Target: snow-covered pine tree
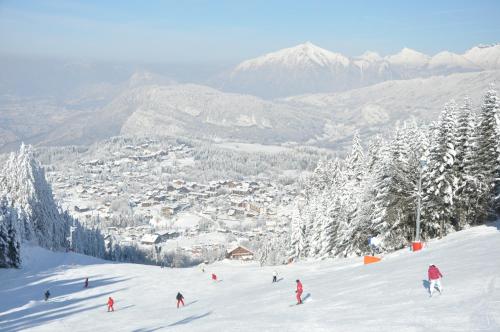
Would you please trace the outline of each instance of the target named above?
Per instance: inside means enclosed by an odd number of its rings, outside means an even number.
[[[14,211],[15,221],[12,228],[6,230],[12,240],[10,250],[13,258],[16,251],[19,251],[19,244],[24,241],[39,245],[46,248],[56,250],[67,249],[71,239],[76,245],[75,251],[99,257],[104,257],[104,240],[98,229],[88,230],[83,227],[67,213],[62,213],[54,200],[51,188],[46,179],[44,171],[35,157],[32,147],[23,144],[18,154],[11,154],[5,166],[0,175],[0,195],[7,197],[8,205]],[[70,226],[76,226],[76,232],[70,235]]]
[[[323,228],[325,224],[324,219],[328,218],[326,209],[326,205],[332,200],[332,197],[325,197],[329,192],[339,186],[336,182],[337,173],[340,172],[340,165],[338,161],[321,161],[306,182],[304,186],[304,200],[301,204],[300,213],[300,218],[302,222],[301,230],[304,235],[304,244],[301,254],[304,257],[319,257],[323,255],[322,251],[325,239],[323,232]]]
[[[452,101],[446,104],[435,129],[431,141],[427,171],[424,177],[423,184],[424,198],[423,196],[422,227],[422,234],[429,237],[444,236],[449,232],[454,218],[454,195],[457,189],[458,179],[454,165],[456,153],[455,147],[457,140],[456,136],[457,130],[456,114],[457,108],[455,103]]]
[[[343,169],[346,177],[345,185],[341,199],[343,207],[342,216],[345,212],[345,218],[338,218],[339,222],[337,226],[335,238],[337,255],[346,256],[352,254],[356,245],[352,239],[359,227],[356,223],[359,221],[358,212],[365,189],[366,175],[366,162],[358,131],[354,133],[351,150],[346,158]]]
[[[479,208],[487,214],[483,218],[493,214],[495,206],[494,198],[498,197],[499,192],[500,166],[500,157],[499,144],[500,138],[498,118],[500,115],[500,109],[499,100],[494,86],[491,86],[484,96],[482,105],[479,117],[479,121],[477,129],[477,154],[478,176],[487,188],[487,195],[479,200]]]
[[[325,190],[317,193],[313,200],[310,201],[310,205],[313,209],[313,213],[311,219],[313,227],[311,230],[310,238],[309,253],[309,257],[320,257],[323,244],[323,234],[324,220],[329,217],[326,216],[327,208],[327,201],[324,194]]]
[[[317,210],[319,209],[318,200],[319,190],[313,190],[306,192],[306,203],[302,210],[302,217],[304,229],[305,237],[305,246],[303,250],[305,257],[314,257],[319,249],[319,230],[320,232],[319,226],[317,222],[317,215],[320,211]]]
[[[67,247],[67,238],[69,234],[69,226],[62,221],[58,208],[53,199],[52,191],[50,186],[46,181],[44,172],[34,155],[32,147],[23,144],[18,154],[7,162],[2,180],[0,184],[2,191],[9,193],[10,204],[19,210],[23,211],[27,218],[28,223],[21,229],[24,231],[23,238],[29,241],[33,241],[41,246],[51,249],[59,249]]]
[[[447,103],[438,122],[429,127],[404,124],[402,128],[397,129],[393,140],[386,144],[377,144],[378,148],[371,147],[365,160],[358,135],[353,140],[353,149],[344,161],[336,163],[326,161],[319,164],[312,177],[307,180],[305,186],[305,202],[300,210],[295,209],[292,227],[293,257],[331,257],[362,253],[367,251],[368,237],[377,236],[382,242],[382,249],[388,251],[402,247],[415,236],[416,205],[418,198],[417,184],[422,168],[423,172],[422,232],[421,237],[426,239],[444,235],[453,228],[460,229],[469,224],[484,221],[484,211],[493,206],[493,198],[499,197],[500,161],[500,132],[498,99],[494,90],[489,90],[485,97],[477,125],[468,100],[459,111],[454,102]],[[428,161],[423,169],[421,165],[423,160]]]
[[[292,210],[291,222],[290,243],[290,247],[289,258],[293,259],[297,259],[305,257],[306,240],[305,231],[305,226],[304,222],[302,218],[302,209],[305,202],[305,198],[299,197],[294,206]]]
[[[364,180],[365,166],[365,160],[363,148],[360,141],[359,132],[356,131],[353,136],[351,151],[346,158],[345,165],[346,172],[348,177],[348,181],[353,181],[355,185],[359,185],[360,182]]]
[[[287,231],[283,232],[279,232],[274,234],[268,234],[264,239],[261,246],[258,251],[258,259],[261,266],[266,265],[277,265],[286,263],[287,259],[286,244],[287,239],[289,235]]]
[[[337,229],[343,219],[341,202],[342,204],[342,195],[344,195],[344,190],[346,179],[341,165],[338,161],[334,161],[329,164],[328,171],[330,184],[321,194],[321,210],[320,219],[318,222],[320,225],[320,242],[321,246],[318,255],[319,257],[323,258],[335,255],[336,239]]]
[[[355,248],[355,253],[360,254],[365,254],[371,252],[367,242],[370,237],[374,236],[372,226],[376,213],[380,211],[380,206],[376,205],[381,203],[382,191],[384,189],[377,186],[379,178],[378,174],[383,168],[384,162],[388,157],[388,150],[387,143],[378,135],[369,143],[366,159],[366,174],[364,182],[364,186],[365,190],[363,190],[358,211],[355,229],[351,240],[352,244]]]
[[[382,136],[377,135],[372,139],[370,140],[367,151],[366,156],[366,171],[367,177],[375,173],[375,170],[382,158],[382,153],[386,151],[385,147],[387,143],[385,141]]]
[[[374,202],[370,234],[364,239],[368,242],[368,237],[375,236],[381,241],[381,250],[389,251],[401,248],[413,237],[415,226],[415,216],[417,196],[418,164],[420,148],[415,147],[422,143],[416,129],[405,124],[402,128],[398,128],[393,139],[386,149],[373,177],[375,178],[374,189]]]
[[[478,203],[486,194],[486,185],[482,182],[478,176],[477,150],[476,117],[472,110],[471,100],[467,97],[459,111],[457,125],[457,136],[455,165],[455,171],[458,177],[458,182],[456,192],[454,214],[457,220],[457,228],[462,230],[465,226],[477,223],[483,214],[478,207]]]
[[[71,226],[71,239],[70,237],[71,249],[73,251],[96,257],[105,257],[106,253],[104,239],[101,233],[98,228],[88,228],[84,227],[76,220],[69,216],[70,215],[65,214],[64,217]]]
[[[0,268],[19,267],[21,262],[20,241],[17,230],[17,216],[15,210],[10,207],[6,198],[3,196],[0,200]]]

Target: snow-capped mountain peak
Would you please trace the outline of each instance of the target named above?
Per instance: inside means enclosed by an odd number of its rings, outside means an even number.
[[[486,70],[500,69],[500,45],[476,46],[462,55],[446,51],[438,53],[432,57],[428,55],[407,47],[392,55],[382,56],[375,52],[368,51],[359,56],[350,58],[338,53],[332,52],[322,48],[310,42],[306,42],[301,44],[257,57],[243,62],[231,70],[218,77],[214,82],[213,86],[225,91],[252,94],[266,98],[274,98],[309,93],[344,91],[390,80],[447,75],[457,73]]]
[[[252,70],[269,66],[296,67],[329,67],[339,65],[346,67],[350,65],[350,60],[341,54],[332,52],[319,47],[310,42],[305,42],[305,43],[297,45],[293,47],[287,48],[252,59],[244,61],[235,68],[235,71],[239,71]]]
[[[403,65],[415,67],[419,67],[427,65],[430,59],[429,56],[415,50],[406,47],[396,54],[387,57],[387,59],[391,64],[396,65]]]
[[[447,51],[443,51],[435,55],[430,59],[429,64],[429,68],[443,67],[452,68],[475,69],[480,69],[476,65],[464,57],[464,56]]]
[[[372,51],[367,51],[362,54],[362,55],[357,57],[356,59],[371,62],[375,62],[383,60],[379,53]]]
[[[479,45],[474,47],[470,49],[464,53],[464,57],[470,61],[484,69],[490,70],[500,68],[500,44],[495,44],[493,45]]]

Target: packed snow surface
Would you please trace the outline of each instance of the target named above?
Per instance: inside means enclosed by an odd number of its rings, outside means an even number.
[[[0,271],[0,331],[7,331],[238,331],[496,331],[500,331],[500,224],[477,227],[428,243],[425,249],[415,253],[405,250],[386,255],[379,263],[363,266],[361,257],[334,261],[307,262],[275,267],[260,267],[256,264],[226,261],[206,266],[204,272],[199,268],[174,269],[128,264],[116,264],[71,253],[55,253],[36,248],[26,249],[24,253],[24,268]],[[444,291],[442,295],[428,296],[426,271],[429,263],[437,264],[444,276],[443,281]],[[295,306],[295,281],[298,277],[302,280],[306,302],[300,306]],[[180,290],[185,297],[186,307],[176,309],[175,296]],[[105,305],[109,295],[115,299],[115,312],[107,313]],[[42,301],[43,294],[48,288],[53,296],[48,302]],[[271,284],[274,269],[278,272],[278,283]],[[84,277],[89,277],[90,285],[89,289],[83,289]],[[212,272],[216,273],[220,281],[212,282],[209,277]]]

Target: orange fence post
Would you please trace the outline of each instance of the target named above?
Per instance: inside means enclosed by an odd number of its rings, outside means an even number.
[[[412,242],[412,251],[418,251],[422,249],[423,247],[423,243],[419,241],[414,241],[416,242]]]
[[[375,263],[380,261],[382,259],[374,256],[364,256],[364,263],[365,265]]]

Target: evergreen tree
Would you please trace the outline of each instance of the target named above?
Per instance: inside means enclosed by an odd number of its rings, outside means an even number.
[[[291,239],[293,257],[337,257],[368,252],[368,238],[375,236],[381,241],[382,250],[387,251],[401,248],[416,236],[417,201],[422,197],[421,219],[422,223],[420,236],[423,240],[445,235],[449,232],[486,220],[486,216],[494,211],[495,203],[500,204],[500,144],[499,103],[495,90],[491,89],[486,93],[479,117],[474,116],[469,99],[459,110],[453,101],[446,104],[437,122],[428,127],[405,123],[403,127],[397,129],[391,142],[371,143],[365,158],[358,134],[354,135],[352,150],[343,161],[322,161],[306,181],[303,202],[300,209],[296,208],[293,214]],[[419,179],[422,179],[422,191],[418,190]]]
[[[9,207],[6,199],[4,196],[0,201],[0,267],[4,268],[9,267],[19,267],[21,262],[20,241],[17,231],[16,224],[17,220],[15,210]]]
[[[456,106],[453,101],[446,105],[441,115],[436,129],[435,129],[429,152],[429,161],[427,171],[423,185],[424,190],[423,207],[423,233],[432,237],[446,235],[450,230],[451,225],[454,220],[454,195],[458,185],[458,178],[454,167],[456,152],[455,148],[457,140]]]
[[[485,192],[486,186],[480,179],[478,175],[477,150],[476,115],[473,113],[470,99],[466,98],[463,105],[460,109],[458,116],[457,131],[457,140],[455,164],[455,169],[458,179],[455,202],[455,216],[457,220],[457,228],[462,229],[466,226],[477,222],[484,215],[478,205],[482,197],[488,194]]]
[[[293,259],[297,259],[303,257],[305,257],[306,245],[305,226],[302,217],[302,205],[305,203],[302,197],[295,205],[292,211],[291,229],[290,236],[290,249],[289,257]]]
[[[20,149],[19,153],[13,158],[9,159],[5,168],[4,176],[0,184],[4,192],[10,193],[11,205],[25,214],[27,222],[23,228],[24,232],[23,237],[29,241],[33,241],[38,244],[46,248],[53,249],[67,248],[67,237],[69,234],[69,226],[62,221],[58,208],[53,199],[52,191],[45,178],[44,172],[34,155],[32,147],[23,144]]]
[[[483,99],[477,130],[477,156],[478,174],[479,180],[487,187],[486,195],[479,199],[479,209],[485,212],[484,218],[494,213],[494,198],[498,196],[499,192],[500,166],[499,137],[499,129],[498,118],[500,111],[500,106],[496,91],[492,85],[487,92]]]
[[[381,249],[389,251],[401,248],[412,239],[415,231],[415,216],[416,212],[418,172],[423,146],[419,132],[414,127],[406,125],[402,128],[397,129],[395,136],[384,153],[375,174],[374,193],[375,198],[372,215],[373,220],[370,229],[370,236],[365,237],[365,242],[370,237],[375,236],[381,241]]]
[[[8,262],[9,266],[20,266],[20,245],[22,241],[30,242],[52,250],[67,250],[70,242],[75,245],[75,251],[103,258],[105,252],[104,247],[104,241],[102,235],[98,229],[87,229],[83,227],[67,213],[62,213],[54,200],[51,188],[46,179],[44,171],[35,157],[32,147],[23,144],[18,154],[11,154],[5,166],[0,175],[0,195],[4,196],[3,203],[4,220],[1,227],[1,243],[3,256],[2,261]],[[70,234],[71,225],[76,231]]]
[[[341,202],[337,220],[337,225],[335,237],[337,255],[346,256],[352,253],[355,246],[356,246],[352,240],[359,228],[358,222],[359,222],[358,214],[365,188],[366,176],[366,162],[358,131],[353,136],[352,148],[345,160],[344,167],[338,171],[345,173],[344,183],[341,186],[342,189],[340,198]],[[339,179],[343,178],[339,175]]]
[[[365,163],[364,153],[358,131],[354,133],[353,138],[351,150],[346,159],[345,165],[348,178],[349,181],[353,181],[354,185],[358,185],[363,181],[364,177]]]

